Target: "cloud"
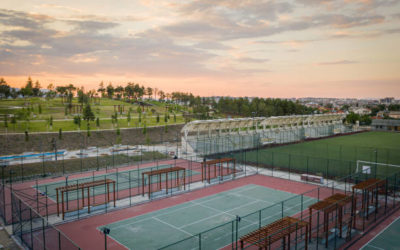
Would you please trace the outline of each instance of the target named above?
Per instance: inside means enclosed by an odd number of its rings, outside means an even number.
[[[268,59],[263,59],[248,57],[240,57],[237,59],[239,62],[250,63],[263,63],[269,61]]]
[[[76,26],[77,30],[81,32],[98,32],[98,31],[110,29],[115,27],[119,25],[118,24],[113,22],[92,21],[89,20],[85,20],[81,21],[67,21],[71,24],[75,26]]]
[[[318,63],[318,65],[340,65],[355,64],[360,63],[356,61],[346,60],[340,60],[338,61],[322,62]]]

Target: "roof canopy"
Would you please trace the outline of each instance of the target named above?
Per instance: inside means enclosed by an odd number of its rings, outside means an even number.
[[[183,127],[181,132],[185,133],[186,135],[191,132],[204,131],[226,129],[243,128],[250,127],[256,124],[259,126],[288,126],[312,124],[329,123],[336,123],[341,122],[345,115],[341,114],[322,114],[318,115],[304,115],[282,116],[268,117],[240,118],[226,119],[204,120],[199,120],[191,122],[187,124]]]

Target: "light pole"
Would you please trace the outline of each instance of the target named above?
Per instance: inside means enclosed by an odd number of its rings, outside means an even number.
[[[105,237],[104,239],[105,241],[105,250],[107,250],[107,236],[110,232],[110,229],[106,227],[103,228],[103,233]]]

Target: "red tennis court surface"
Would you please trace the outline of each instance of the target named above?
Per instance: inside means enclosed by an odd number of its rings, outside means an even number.
[[[316,191],[307,193],[305,192],[315,189],[315,185],[308,184],[260,175],[253,175],[220,184],[174,196],[158,200],[120,210],[115,211],[105,214],[95,216],[72,222],[56,226],[63,232],[73,241],[83,249],[104,249],[104,235],[98,229],[99,227],[119,221],[145,214],[165,208],[188,202],[215,194],[251,184],[255,184],[269,188],[296,194],[306,193],[305,197],[317,198],[322,199],[332,194],[332,189],[328,188],[320,188]],[[108,249],[125,249],[125,247],[109,237],[108,242]],[[308,209],[304,206],[304,214],[306,214]]]

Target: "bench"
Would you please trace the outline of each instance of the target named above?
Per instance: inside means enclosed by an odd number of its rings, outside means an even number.
[[[306,181],[317,183],[323,184],[323,177],[319,176],[306,174],[302,174],[301,176],[301,180]]]

